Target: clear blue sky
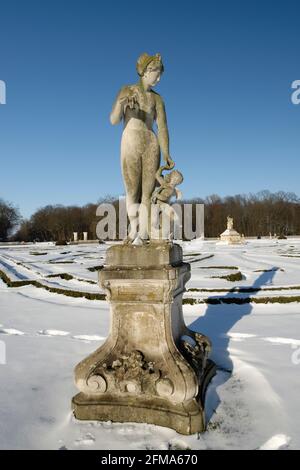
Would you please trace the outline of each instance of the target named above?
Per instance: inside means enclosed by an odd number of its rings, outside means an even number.
[[[299,55],[300,33],[300,1],[234,0],[205,1],[197,0],[144,2],[140,1],[60,0],[9,0],[1,2],[0,52],[0,78],[7,84],[7,104],[0,107],[0,197],[16,203],[26,218],[39,207],[48,204],[85,204],[107,194],[119,195],[124,191],[118,159],[122,126],[110,126],[109,115],[116,93],[122,85],[136,82],[135,62],[142,52],[162,54],[166,71],[156,89],[165,99],[170,133],[170,152],[185,177],[182,189],[185,197],[204,196],[214,193],[222,195],[253,192],[263,189],[293,191],[299,195],[300,154],[300,107],[291,103],[291,83],[300,78]]]

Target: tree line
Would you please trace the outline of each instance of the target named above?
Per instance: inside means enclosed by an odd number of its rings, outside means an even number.
[[[267,191],[262,191],[255,194],[241,195],[221,197],[217,195],[210,196],[203,200],[197,200],[205,204],[205,236],[210,237],[218,237],[224,230],[228,214],[234,218],[234,227],[239,233],[249,237],[252,236],[268,236],[269,234],[281,236],[287,236],[300,235],[300,198],[294,193],[281,191],[274,193]]]
[[[234,228],[246,236],[267,236],[271,233],[279,235],[300,235],[300,199],[295,193],[262,191],[255,194],[228,196],[211,195],[203,199],[197,198],[181,201],[180,204],[204,204],[205,232],[205,237],[218,237],[225,229],[228,214],[234,218]],[[96,203],[91,203],[81,206],[48,205],[39,209],[28,219],[23,219],[18,209],[12,204],[0,199],[0,240],[5,241],[9,240],[18,241],[51,241],[62,240],[69,241],[73,239],[73,232],[83,233],[88,231],[89,239],[96,239],[96,226],[100,219],[96,214],[96,209],[100,203],[111,203],[115,206],[118,225],[118,199],[110,196],[101,199]]]

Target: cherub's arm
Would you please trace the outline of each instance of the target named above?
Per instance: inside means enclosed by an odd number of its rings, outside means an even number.
[[[183,196],[182,191],[181,191],[176,188],[175,189],[176,199],[177,199],[181,200]]]
[[[163,170],[168,169],[168,167],[164,166],[162,166],[157,170],[156,175],[156,179],[159,183],[161,186],[165,185],[164,177],[162,175]]]

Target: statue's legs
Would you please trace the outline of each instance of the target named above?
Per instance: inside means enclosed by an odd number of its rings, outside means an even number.
[[[121,141],[121,162],[122,172],[126,193],[126,208],[130,223],[129,238],[133,241],[137,235],[139,219],[138,214],[138,204],[140,200],[141,191],[142,169],[142,162],[141,158],[142,154],[142,149],[139,140],[139,131],[125,129]]]
[[[157,137],[153,131],[145,131],[147,134],[147,144],[142,157],[142,194],[140,216],[140,235],[142,239],[148,239],[151,225],[151,197],[155,188],[156,182],[155,175],[159,167],[160,159],[160,149]]]
[[[160,156],[160,150],[158,140],[154,132],[149,130],[139,130],[126,128],[123,133],[121,144],[121,159],[122,171],[126,192],[126,204],[130,225],[129,238],[132,240],[139,234],[142,239],[147,239],[149,234],[150,220],[151,196],[155,187],[155,174],[159,166]],[[139,214],[137,205],[141,202]]]
[[[177,223],[180,222],[180,218],[172,206],[167,203],[158,200],[157,205],[159,209],[155,222],[155,226],[159,226],[155,233],[161,240],[168,240],[173,238],[175,229],[175,224],[179,224]]]

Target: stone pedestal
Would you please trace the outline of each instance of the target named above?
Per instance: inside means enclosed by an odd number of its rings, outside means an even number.
[[[88,240],[88,232],[83,232],[83,240],[86,241]]]
[[[225,244],[231,245],[232,244],[242,244],[245,242],[243,237],[234,229],[226,229],[220,236],[220,241]]]
[[[108,248],[105,268],[99,272],[100,285],[106,290],[111,310],[111,328],[107,341],[96,351],[76,366],[75,373],[75,380],[80,393],[73,398],[72,405],[77,419],[122,422],[143,422],[172,428],[183,434],[191,434],[205,430],[204,405],[204,398],[206,387],[215,370],[214,364],[207,359],[210,349],[210,342],[208,338],[187,328],[184,322],[182,312],[182,297],[186,283],[190,277],[190,265],[182,262],[182,251],[179,245],[166,242],[138,246],[116,245]]]
[[[229,216],[227,218],[227,228],[220,236],[220,242],[218,243],[230,245],[241,244],[245,243],[245,241],[244,236],[241,236],[233,227],[233,218]]]

